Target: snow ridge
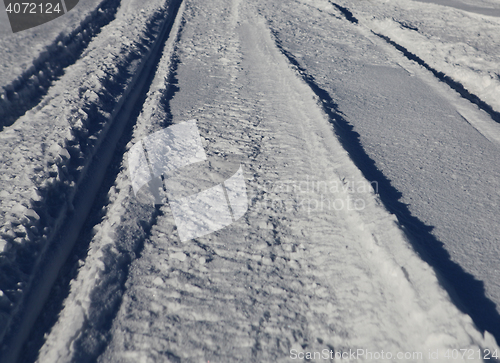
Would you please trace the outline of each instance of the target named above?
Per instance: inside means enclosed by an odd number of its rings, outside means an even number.
[[[87,359],[95,359],[107,342],[108,329],[106,324],[116,312],[121,299],[126,279],[124,272],[139,253],[143,243],[151,234],[150,228],[155,225],[158,217],[161,213],[159,209],[139,202],[131,189],[126,157],[121,162],[120,171],[113,186],[108,193],[109,202],[105,207],[106,216],[102,222],[94,227],[96,231],[89,244],[89,251],[84,263],[79,269],[78,276],[71,282],[70,295],[65,299],[64,306],[56,323],[47,335],[46,341],[40,351],[37,362],[68,362],[83,357]],[[168,100],[172,95],[176,64],[174,43],[182,30],[180,22],[184,9],[183,2],[178,12],[177,18],[164,50],[162,58],[159,63],[156,77],[152,83],[142,110],[135,123],[132,137],[126,148],[127,150],[139,140],[157,130],[168,126],[168,120],[172,118],[168,113]],[[99,344],[92,344],[96,337],[102,337]]]

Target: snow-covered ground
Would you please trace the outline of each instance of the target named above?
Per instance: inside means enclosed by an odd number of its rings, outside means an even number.
[[[11,362],[22,348],[21,362],[113,362],[300,361],[332,358],[365,361],[478,361],[499,356],[500,316],[499,222],[500,203],[500,144],[498,55],[500,20],[472,12],[469,3],[438,5],[406,0],[329,1],[325,0],[272,1],[198,0],[141,2],[130,0],[115,4],[117,12],[81,50],[82,54],[36,93],[36,106],[1,131],[1,232],[0,289],[2,361]],[[168,201],[156,207],[146,198],[136,198],[132,189],[127,150],[154,132],[195,119],[208,160],[164,178],[169,195],[191,195],[223,182],[242,164],[250,207],[244,217],[214,233],[182,243]],[[57,20],[45,25],[48,34],[42,42],[33,31],[5,37],[0,46],[23,55],[26,65],[41,57],[18,44],[47,49],[57,38]],[[89,3],[61,25],[68,34],[99,2]],[[498,3],[488,0],[475,3],[475,8],[498,8]],[[13,79],[2,73],[0,86],[7,88]],[[30,88],[23,77],[15,76],[21,88]],[[56,276],[61,267],[72,274]],[[46,314],[34,322],[42,308]],[[13,60],[4,65],[16,69]]]
[[[396,1],[393,6],[389,7],[391,15],[385,13],[378,18],[372,12],[365,15],[369,27],[374,31],[386,36],[415,54],[436,70],[443,73],[462,85],[471,93],[490,105],[496,113],[500,112],[500,79],[498,67],[498,50],[500,46],[500,40],[498,36],[498,28],[500,24],[500,18],[483,16],[464,11],[444,8],[438,5],[428,4],[424,5],[417,3],[410,7],[406,1],[402,3],[404,9]],[[500,121],[498,114],[495,117]]]
[[[0,286],[2,303],[0,334],[2,338],[10,329],[13,342],[2,347],[12,352],[19,348],[15,343],[27,333],[17,318],[29,324],[43,307],[37,301],[45,299],[60,267],[67,258],[100,184],[100,180],[127,119],[119,110],[127,108],[149,71],[150,64],[144,62],[153,51],[155,44],[162,45],[158,35],[166,30],[174,2],[157,1],[146,4],[130,1],[123,3],[114,21],[105,27],[105,31],[90,43],[86,52],[74,65],[69,66],[61,77],[37,106],[0,132],[2,163],[2,173],[0,181],[0,217],[2,221],[0,247],[2,253]],[[24,310],[29,311],[29,319],[19,318]]]

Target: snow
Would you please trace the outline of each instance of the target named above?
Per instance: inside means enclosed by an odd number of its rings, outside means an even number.
[[[29,316],[37,314],[26,301],[38,289],[47,294],[53,282],[45,277],[58,271],[78,235],[67,240],[66,254],[49,266],[58,234],[75,235],[84,219],[90,213],[99,221],[88,234],[89,249],[82,259],[53,326],[38,326],[45,334],[37,362],[264,361],[283,362],[293,360],[292,352],[353,351],[423,353],[416,361],[449,361],[444,354],[449,350],[498,351],[500,299],[499,241],[500,125],[493,120],[500,111],[497,62],[499,19],[479,14],[484,8],[499,8],[494,1],[438,0],[446,6],[405,0],[355,1],[302,0],[298,1],[183,0],[164,47],[160,35],[177,2],[123,0],[113,20],[83,48],[81,55],[37,94],[41,101],[1,131],[0,212],[0,322],[1,334],[21,318],[21,334],[29,334]],[[144,146],[151,164],[172,152],[148,144],[187,122],[200,131],[195,164],[164,173],[166,197],[162,201],[134,183],[134,150]],[[232,215],[213,234],[186,235],[174,207],[214,189],[211,195],[230,202]],[[134,125],[115,174],[104,171],[120,135],[112,135],[129,116]],[[1,41],[9,48],[25,39],[50,49],[59,35],[53,22],[38,28],[45,44],[30,31]],[[99,186],[99,174],[111,185],[101,211],[89,211],[94,195],[88,190]],[[94,2],[68,16],[64,31],[75,33]],[[5,357],[14,357],[23,338],[2,337]],[[0,82],[6,88],[27,71],[20,68]],[[40,56],[21,46],[18,50],[28,64]],[[147,93],[135,83],[145,82],[149,71],[155,75]],[[139,117],[134,116],[135,99],[143,104]],[[469,92],[458,94],[451,88],[456,82]],[[209,220],[220,218],[225,210],[204,216]],[[163,47],[161,60],[154,63],[157,46]],[[234,180],[245,179],[246,191]],[[469,102],[477,95],[480,107]],[[124,106],[128,115],[116,111]]]
[[[118,291],[123,295],[110,331],[111,339],[99,361],[156,361],[166,358],[173,361],[289,361],[291,349],[317,351],[331,347],[338,351],[361,348],[376,351],[441,351],[441,361],[446,349],[497,347],[493,337],[479,332],[469,317],[458,310],[442,287],[434,271],[418,257],[396,219],[382,205],[371,183],[363,177],[337,139],[317,97],[293,69],[277,47],[263,19],[251,4],[220,0],[212,3],[192,2],[187,4],[176,49],[168,47],[158,69],[157,77],[145,103],[131,145],[141,139],[148,115],[153,114],[151,135],[163,116],[175,124],[196,118],[208,160],[238,154],[247,156],[243,161],[251,205],[249,211],[241,220],[216,233],[184,242],[179,238],[174,218],[167,204],[162,205],[150,232],[146,233],[138,226],[134,227],[144,238],[144,247],[131,265],[124,288],[109,278],[121,270],[119,264],[109,262],[109,273],[101,272],[96,282],[87,278],[107,247],[119,243],[123,237],[108,232],[120,227],[106,220],[99,225],[90,250],[88,267],[82,269],[76,281],[85,282],[86,289],[75,287],[66,301],[62,316],[51,332],[39,358],[39,362],[50,362],[58,352],[63,352],[66,360],[83,355],[97,356],[99,351],[88,349],[92,337],[104,334],[103,328],[96,325],[81,335],[64,333],[68,325],[79,333],[78,306],[88,295],[96,296],[95,305],[85,304],[85,316],[104,316],[113,309],[104,306],[98,295],[82,293],[89,288]],[[136,213],[125,167],[111,193],[108,216],[119,214],[127,221]],[[161,86],[167,92],[173,81],[178,88],[169,104],[169,109],[162,112]],[[196,184],[206,184],[207,175],[193,168],[182,177]],[[392,61],[387,72],[395,84],[408,75]],[[331,207],[330,201],[358,201],[359,208]],[[359,45],[367,41],[351,33]],[[298,13],[308,8],[294,6]],[[324,190],[322,180],[332,187]],[[163,77],[171,81],[162,85]]]
[[[443,73],[461,84],[469,91],[491,106],[496,112],[500,112],[500,80],[498,76],[498,62],[497,55],[500,48],[500,41],[497,35],[500,19],[496,18],[448,8],[434,4],[425,4],[415,1],[393,0],[387,2],[383,8],[378,7],[375,1],[366,0],[349,4],[349,8],[355,11],[356,16],[363,19],[362,23],[371,30],[386,36],[415,54],[436,70]]]
[[[86,322],[89,316],[103,317],[113,312],[114,306],[107,301],[108,295],[101,292],[120,288],[120,277],[130,258],[136,253],[147,234],[142,223],[136,223],[141,220],[150,226],[155,217],[155,211],[150,205],[138,203],[132,190],[127,160],[123,160],[123,170],[117,178],[115,187],[110,190],[108,197],[110,204],[107,208],[109,217],[105,218],[98,226],[90,244],[85,264],[80,268],[78,277],[73,281],[71,291],[59,320],[52,330],[40,352],[38,362],[70,361],[79,348],[78,339],[85,340],[96,328]],[[162,99],[164,74],[168,72],[176,32],[179,26],[180,15],[173,26],[174,32],[165,46],[164,53],[157,71],[162,77],[156,77],[149,91],[145,106],[134,127],[134,134],[127,148],[129,150],[144,137],[156,130],[161,130],[165,115],[157,105]],[[96,351],[89,351],[88,355],[95,355]],[[178,12],[182,14],[182,7]]]
[[[477,1],[465,0],[417,0],[425,3],[433,3],[446,6],[452,7],[470,12],[491,16],[500,16],[500,6],[498,2],[494,0],[481,0]]]
[[[349,27],[344,16],[333,8],[329,17],[311,7],[311,14],[304,18],[292,5],[288,8],[293,18],[307,20],[290,22],[261,6],[286,51],[294,55],[297,62],[329,108],[337,108],[345,118],[339,130],[344,139],[344,145],[355,158],[358,166],[371,178],[378,180],[384,202],[406,227],[423,257],[451,281],[474,314],[475,320],[492,330],[498,330],[498,313],[500,304],[499,273],[497,262],[500,255],[498,247],[499,180],[498,155],[499,128],[489,115],[455,93],[431,73],[405,58],[402,54],[370,32],[363,21]],[[392,7],[371,7],[367,1],[362,8],[378,17]],[[361,33],[365,38],[355,37],[355,32]],[[353,132],[345,131],[350,125],[354,127]],[[311,17],[315,26],[311,29]],[[353,15],[362,19],[358,12]]]
[[[130,4],[128,11],[138,7],[143,11],[120,12],[116,20],[105,28],[104,36],[98,37],[89,44],[86,54],[72,66],[67,68],[64,75],[48,92],[37,107],[29,111],[12,125],[1,132],[2,176],[0,180],[0,187],[4,196],[0,202],[2,259],[0,288],[11,303],[1,312],[2,318],[6,323],[1,325],[0,336],[4,335],[21,304],[32,280],[39,271],[37,265],[43,259],[60,229],[66,215],[72,212],[74,199],[79,189],[85,189],[89,183],[86,179],[91,161],[105,137],[113,121],[113,111],[119,109],[126,97],[112,92],[126,90],[133,82],[135,73],[140,74],[141,60],[147,56],[158,28],[157,23],[168,9],[168,4],[159,1],[146,5]],[[65,241],[66,249],[71,247],[70,241]]]

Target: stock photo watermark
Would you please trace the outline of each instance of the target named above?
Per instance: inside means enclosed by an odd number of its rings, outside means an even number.
[[[78,4],[79,0],[36,0],[26,1],[4,0],[5,11],[6,11],[13,33],[19,32],[25,30],[38,26],[53,20],[65,14],[74,8]]]
[[[232,224],[243,216],[249,208],[248,195],[252,198],[251,209],[257,212],[271,208],[282,212],[293,211],[310,214],[319,212],[346,211],[359,211],[365,209],[367,197],[378,193],[378,183],[348,177],[332,180],[315,180],[308,176],[301,180],[294,180],[266,182],[262,180],[255,181],[257,186],[248,194],[243,168],[240,162],[223,181],[216,183],[212,166],[218,163],[208,159],[203,147],[196,120],[190,120],[169,127],[149,135],[132,146],[128,152],[128,164],[131,182],[135,196],[140,199],[147,195],[144,201],[158,205],[168,203],[173,215],[181,241],[185,241],[212,233]],[[207,163],[206,170],[201,169],[193,170],[176,181],[172,174],[179,170],[188,170]],[[224,159],[217,162],[228,170],[229,160]]]
[[[303,360],[312,361],[316,360],[320,361],[331,360],[356,361],[356,360],[369,361],[392,360],[401,361],[405,360],[412,361],[434,360],[450,360],[455,361],[460,359],[463,360],[497,360],[499,356],[498,350],[465,348],[459,349],[430,349],[425,352],[419,351],[401,351],[397,352],[381,350],[379,351],[357,348],[359,349],[348,349],[335,351],[331,349],[323,349],[320,351],[304,351],[296,349],[291,349],[289,356],[291,360]]]
[[[165,193],[175,221],[181,241],[185,241],[212,233],[232,224],[246,213],[248,206],[246,187],[242,166],[230,177],[217,185],[187,196],[183,196],[174,189],[165,187],[171,182],[165,175],[193,164],[207,161],[207,157],[202,145],[201,138],[195,120],[192,120],[174,125],[150,135],[131,147],[128,153],[128,161],[133,190],[136,197],[143,187],[147,189],[154,198],[154,204],[163,204]]]
[[[378,184],[376,181],[356,180],[353,178],[345,178],[341,180],[316,180],[308,176],[301,180],[293,180],[269,182],[260,187],[260,194],[264,195],[254,203],[253,207],[260,209],[274,208],[284,210],[294,210],[309,213],[346,210],[353,211],[359,211],[366,208],[366,202],[365,198],[369,195],[378,194]]]

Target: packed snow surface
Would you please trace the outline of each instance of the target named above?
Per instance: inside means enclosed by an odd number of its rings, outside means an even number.
[[[495,1],[437,1],[439,5],[407,0],[361,1],[298,0],[294,1],[189,0],[140,2],[132,0],[112,4],[106,24],[80,45],[77,59],[61,66],[65,71],[34,93],[41,101],[0,131],[2,178],[0,182],[0,337],[4,345],[0,361],[11,348],[7,346],[13,322],[23,321],[37,274],[50,269],[51,247],[63,243],[57,236],[73,218],[88,219],[75,243],[85,249],[71,268],[76,272],[68,283],[62,275],[53,290],[68,289],[59,309],[45,305],[52,323],[37,322],[24,352],[25,361],[50,362],[289,362],[340,357],[347,360],[428,362],[477,361],[498,356],[500,297],[499,241],[500,183],[500,82],[498,64],[500,20],[477,9],[499,9]],[[198,130],[206,160],[163,176],[165,194],[158,206],[152,196],[133,189],[128,151],[159,131],[188,122]],[[171,208],[173,197],[188,197],[220,184],[242,171],[246,183],[249,211],[229,226],[201,237],[184,240]],[[47,34],[43,43],[32,30],[2,39],[2,48],[22,53],[25,65],[41,57],[16,44],[35,44],[41,49],[52,49],[57,39],[56,23],[69,34],[98,16],[97,2],[89,2],[64,23],[52,22],[39,29]],[[0,87],[4,87],[4,112],[23,111],[22,102],[10,107],[13,87],[31,89],[22,66],[15,76],[0,75]],[[96,194],[87,191],[97,169],[105,178],[94,208],[89,207]],[[121,120],[132,120],[121,139],[106,146]],[[162,31],[172,19],[171,30],[163,45]],[[114,160],[107,173],[98,166],[107,159]],[[74,206],[88,205],[89,212],[80,216]],[[150,82],[147,92],[136,82]],[[148,161],[163,157],[148,153]],[[4,67],[15,67],[8,58]]]

